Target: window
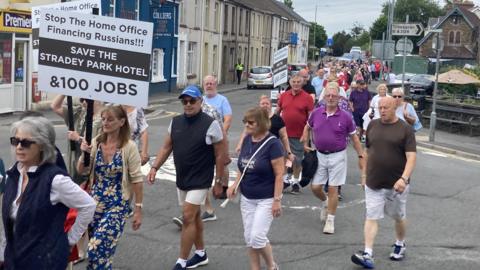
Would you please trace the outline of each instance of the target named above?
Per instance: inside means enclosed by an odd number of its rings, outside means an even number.
[[[11,84],[12,74],[12,34],[10,33],[0,33],[0,85],[5,84]]]
[[[457,16],[453,16],[451,21],[453,25],[458,25],[459,21],[459,17]]]
[[[189,42],[188,46],[187,57],[187,73],[188,75],[195,74],[197,69],[196,66],[195,56],[197,55],[197,51],[196,53],[197,47],[197,43],[195,42]]]
[[[243,28],[242,25],[243,27],[242,23],[243,11],[241,8],[239,11],[239,35],[242,35],[242,31],[243,33],[242,28]]]
[[[461,41],[461,32],[459,31],[457,31],[455,37],[455,43],[456,45],[460,45]]]
[[[245,33],[247,36],[250,32],[249,25],[249,13],[247,10],[245,13]]]
[[[115,9],[116,3],[115,5],[116,0],[109,0],[109,9],[108,16],[113,17],[115,17]]]
[[[210,4],[210,0],[205,0],[205,4],[204,17],[204,28],[206,29],[210,29],[209,10]]]
[[[449,34],[449,44],[453,44],[455,39],[455,33],[454,31],[450,31]]]
[[[200,25],[200,15],[199,11],[198,0],[195,0],[194,11],[194,27],[199,27]]]
[[[259,51],[257,47],[256,50],[255,64],[258,65],[259,53]]]
[[[449,33],[448,40],[448,44],[451,45],[456,46],[461,44],[461,32],[459,31],[450,31]]]
[[[224,20],[224,24],[223,22],[224,28],[224,33],[228,33],[228,12],[229,8],[228,7],[230,6],[226,5],[225,4],[224,11],[225,9]]]
[[[232,16],[231,25],[231,33],[234,34],[235,34],[236,30],[236,23],[235,25],[236,20],[236,16],[235,7],[232,7],[231,18]]]
[[[217,61],[218,63],[217,54],[217,45],[213,45],[212,54],[213,64],[212,71],[214,75],[217,75]]]
[[[180,1],[179,3],[180,17],[180,24],[181,24],[185,25],[185,5],[184,1]]]
[[[151,82],[154,83],[159,82],[166,81],[163,74],[164,70],[164,51],[163,49],[155,48],[157,49],[153,49],[152,56],[152,73]]]
[[[219,30],[219,18],[220,12],[219,10],[220,8],[218,3],[215,3],[214,8],[214,30],[217,31]]]

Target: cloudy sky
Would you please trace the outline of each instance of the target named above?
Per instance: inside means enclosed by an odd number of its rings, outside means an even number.
[[[315,21],[315,3],[317,6],[317,11],[316,22],[319,24],[324,26],[329,37],[338,31],[345,30],[349,32],[355,22],[358,22],[368,29],[381,13],[382,5],[387,0],[337,0],[333,1],[319,0],[293,0],[294,10],[308,21]],[[480,0],[474,0],[473,2],[480,6]],[[443,3],[443,1],[441,0],[438,2]]]

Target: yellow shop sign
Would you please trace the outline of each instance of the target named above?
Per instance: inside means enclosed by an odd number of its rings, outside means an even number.
[[[31,19],[31,14],[11,11],[0,11],[0,32],[5,32],[24,33],[28,34],[31,33],[32,20]]]

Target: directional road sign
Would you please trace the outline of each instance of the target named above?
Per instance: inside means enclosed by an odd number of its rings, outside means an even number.
[[[400,53],[411,53],[413,50],[413,46],[414,48],[413,42],[409,39],[405,37],[403,38],[398,40],[395,47],[397,52]],[[406,38],[406,42],[405,40]]]
[[[419,23],[394,23],[392,27],[392,35],[399,36],[419,36],[423,31],[423,26]]]

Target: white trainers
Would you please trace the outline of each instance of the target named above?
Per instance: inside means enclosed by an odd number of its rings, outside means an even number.
[[[334,220],[329,220],[327,219],[325,223],[325,225],[323,231],[324,234],[334,234]]]
[[[325,204],[322,208],[321,206],[320,214],[320,218],[321,222],[325,222],[327,220],[328,210],[326,202]]]

